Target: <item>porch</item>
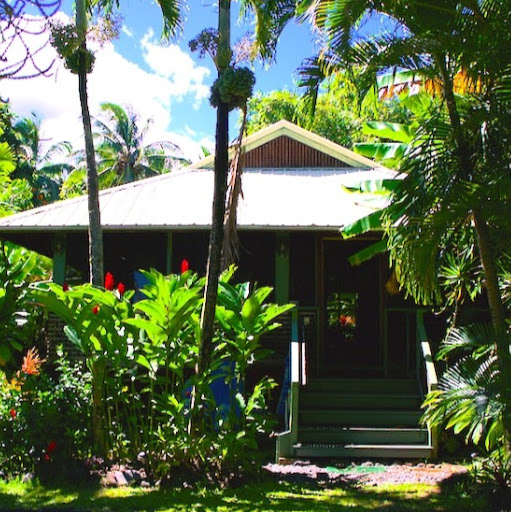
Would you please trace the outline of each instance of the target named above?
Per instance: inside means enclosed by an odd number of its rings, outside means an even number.
[[[284,431],[276,436],[276,460],[316,457],[383,458],[431,458],[436,456],[438,444],[436,434],[429,426],[420,424],[422,402],[426,393],[437,388],[437,376],[424,326],[424,313],[419,310],[401,311],[408,332],[414,341],[416,361],[399,377],[389,375],[390,357],[388,350],[384,351],[381,376],[365,377],[356,376],[344,377],[341,371],[337,377],[321,376],[311,363],[310,338],[304,320],[310,317],[310,312],[297,308],[291,315],[291,341],[289,348],[288,380],[283,389]]]

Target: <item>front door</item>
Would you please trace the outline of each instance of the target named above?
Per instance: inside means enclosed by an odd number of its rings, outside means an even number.
[[[320,372],[323,376],[338,377],[357,377],[378,376],[382,374],[382,345],[380,309],[380,261],[377,257],[354,268],[348,261],[349,256],[367,246],[371,242],[361,241],[348,241],[324,239],[322,243],[323,275],[323,293],[322,316],[323,327],[322,368]]]

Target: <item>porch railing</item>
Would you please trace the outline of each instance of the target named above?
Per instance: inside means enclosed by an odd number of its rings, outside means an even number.
[[[417,342],[420,347],[420,353],[423,358],[426,389],[421,389],[423,397],[428,393],[437,389],[438,389],[438,380],[435,366],[430,345],[427,336],[424,324],[424,311],[418,310],[416,319],[417,331]],[[429,445],[433,448],[433,457],[437,457],[438,447],[438,434],[436,428],[428,426]],[[422,386],[422,379],[419,378],[419,382]]]
[[[276,463],[282,458],[293,457],[294,453],[294,445],[297,443],[298,437],[299,393],[302,386],[306,384],[307,380],[307,366],[305,341],[301,332],[299,322],[300,317],[298,307],[291,312],[291,341],[289,347],[289,363],[290,381],[288,394],[286,399],[285,412],[285,431],[276,435]]]

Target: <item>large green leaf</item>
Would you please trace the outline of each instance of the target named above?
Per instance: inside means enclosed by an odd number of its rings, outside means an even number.
[[[355,237],[370,231],[383,231],[382,220],[382,215],[381,211],[377,211],[362,218],[350,224],[345,226],[341,229],[341,233],[344,238],[348,238]]]
[[[374,135],[382,139],[388,139],[391,141],[407,144],[411,143],[415,135],[415,129],[409,125],[399,123],[385,122],[369,121],[363,124],[363,133],[367,135]]]
[[[385,239],[383,239],[375,243],[352,255],[347,259],[352,266],[356,266],[368,261],[374,257],[387,251],[387,243]]]

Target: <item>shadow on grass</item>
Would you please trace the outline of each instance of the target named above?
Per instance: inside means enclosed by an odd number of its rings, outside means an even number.
[[[483,496],[478,499],[454,487],[441,492],[438,487],[411,484],[376,487],[358,487],[343,481],[324,487],[320,484],[269,481],[262,483],[246,485],[237,489],[220,490],[208,489],[179,489],[164,491],[123,488],[113,489],[63,487],[53,488],[38,486],[13,492],[8,490],[0,489],[0,510],[5,512],[38,511],[80,512],[91,511],[111,512],[136,511],[142,512],[187,511],[227,511],[252,512],[275,511],[287,512],[310,511],[390,512],[469,512],[485,512],[490,510]]]

